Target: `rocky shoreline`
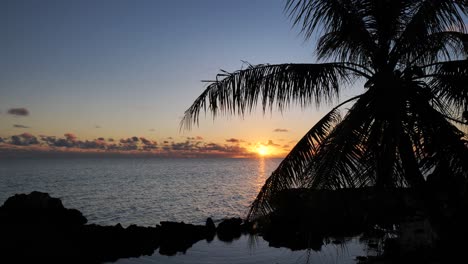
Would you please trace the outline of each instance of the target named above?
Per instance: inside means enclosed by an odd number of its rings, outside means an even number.
[[[464,250],[468,245],[464,240],[468,234],[466,224],[468,220],[465,204],[458,210],[448,207],[443,198],[432,201],[432,207],[442,207],[444,215],[434,215],[425,207],[425,203],[411,195],[412,191],[401,189],[377,194],[369,189],[353,189],[334,191],[315,191],[296,189],[283,192],[276,202],[274,212],[253,223],[237,218],[224,219],[216,226],[212,219],[208,218],[205,225],[195,225],[182,222],[172,222],[164,221],[153,227],[146,227],[131,225],[125,228],[118,224],[114,226],[105,226],[87,223],[87,219],[78,210],[65,208],[60,199],[50,197],[47,193],[35,192],[28,194],[18,194],[8,198],[0,209],[0,259],[12,263],[38,262],[49,263],[98,263],[115,261],[120,258],[147,256],[154,254],[156,250],[163,255],[171,256],[180,252],[184,253],[194,244],[203,239],[210,243],[216,236],[219,240],[228,242],[238,238],[243,234],[260,235],[273,247],[284,247],[294,250],[310,249],[319,251],[324,243],[343,244],[347,237],[360,236],[363,243],[367,243],[369,249],[376,249],[380,253],[375,257],[363,256],[355,258],[358,263],[424,263],[444,263],[450,259],[456,259],[463,255]]]
[[[7,260],[7,263],[24,263],[30,261],[45,263],[59,262],[64,263],[97,263],[115,261],[120,258],[138,257],[145,255],[151,255],[159,248],[159,254],[171,256],[179,252],[184,252],[197,242],[201,240],[212,241],[216,235],[221,241],[230,241],[240,237],[242,233],[247,233],[249,225],[239,218],[225,219],[216,226],[211,218],[207,218],[206,225],[194,225],[181,222],[162,222],[154,227],[146,227],[131,225],[125,228],[118,224],[114,226],[104,226],[93,224],[86,224],[87,220],[78,210],[65,208],[60,199],[50,197],[47,193],[33,192],[29,194],[18,194],[7,199],[0,209],[0,246],[1,250],[0,259]]]

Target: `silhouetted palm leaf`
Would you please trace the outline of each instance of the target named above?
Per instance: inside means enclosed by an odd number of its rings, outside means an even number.
[[[468,60],[460,60],[458,61],[451,61],[439,63],[432,65],[432,69],[431,79],[429,85],[436,97],[445,102],[449,106],[462,111],[468,109]]]
[[[307,168],[314,159],[315,155],[319,152],[321,145],[333,129],[335,125],[339,123],[341,119],[339,112],[339,108],[345,104],[357,99],[359,97],[354,97],[345,101],[334,108],[329,112],[311,128],[301,140],[294,147],[268,179],[262,188],[254,202],[248,215],[249,218],[269,212],[272,208],[270,201],[272,194],[275,194],[282,190],[292,188],[308,186],[310,181]]]
[[[218,114],[236,114],[243,115],[254,108],[260,99],[264,113],[267,109],[273,109],[274,105],[281,111],[292,103],[296,103],[303,107],[314,103],[319,106],[322,102],[330,103],[339,97],[340,83],[349,83],[357,70],[352,64],[332,63],[326,64],[296,64],[262,65],[250,66],[246,69],[237,71],[233,73],[226,73],[218,74],[217,78],[224,78],[221,80],[212,82],[186,112],[181,125],[189,129],[193,123],[198,124],[199,112],[209,110],[214,116]]]
[[[373,186],[378,188],[413,187],[421,191],[428,181],[455,186],[456,193],[466,195],[468,191],[468,145],[465,134],[451,123],[463,124],[468,121],[468,38],[464,21],[468,13],[468,0],[287,0],[286,9],[295,26],[299,26],[306,39],[317,36],[317,53],[319,60],[329,62],[321,64],[291,64],[251,66],[247,69],[219,75],[185,113],[182,125],[188,128],[198,121],[200,110],[209,111],[213,114],[236,114],[243,115],[253,109],[260,100],[264,112],[276,107],[281,111],[294,102],[303,107],[313,104],[317,105],[337,99],[344,84],[348,84],[356,78],[365,81],[366,91],[358,97],[341,121],[338,117],[338,109],[343,103],[330,111],[302,138],[268,179],[252,205],[249,215],[251,219],[274,210],[271,199],[282,190],[291,188],[304,187],[315,189],[331,189]]]

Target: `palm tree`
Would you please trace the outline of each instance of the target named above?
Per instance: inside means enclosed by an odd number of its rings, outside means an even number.
[[[468,147],[465,133],[460,130],[465,124],[468,105],[468,39],[463,18],[468,15],[468,0],[288,0],[285,8],[295,26],[299,26],[305,38],[318,37],[316,52],[319,64],[307,64],[251,65],[247,68],[232,73],[222,72],[206,89],[186,112],[181,125],[188,129],[198,123],[199,113],[209,111],[213,114],[244,114],[251,111],[260,101],[264,112],[276,108],[282,111],[291,104],[297,104],[302,107],[339,102],[336,106],[315,124],[296,145],[267,180],[250,208],[249,219],[274,211],[271,198],[281,190],[302,187],[313,189],[333,189],[375,186],[377,190],[384,188],[405,187],[423,188],[429,180],[446,183],[464,193],[467,188],[468,170]],[[351,83],[365,83],[363,93],[342,102],[338,101],[342,89]],[[341,110],[348,105],[348,111]]]

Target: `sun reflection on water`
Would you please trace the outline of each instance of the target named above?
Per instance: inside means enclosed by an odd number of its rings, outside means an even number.
[[[266,174],[266,158],[262,157],[259,157],[258,160],[258,169],[257,176],[255,180],[255,184],[257,192],[258,193],[265,182],[268,176]]]

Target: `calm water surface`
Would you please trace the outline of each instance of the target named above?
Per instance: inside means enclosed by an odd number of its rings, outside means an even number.
[[[29,193],[34,190],[48,192],[51,196],[61,198],[65,207],[79,209],[87,218],[89,223],[112,225],[120,223],[124,226],[132,224],[153,226],[162,221],[183,221],[187,223],[204,224],[207,217],[211,217],[217,222],[226,217],[245,216],[249,205],[253,200],[266,179],[279,163],[279,159],[172,159],[150,158],[65,158],[63,159],[18,159],[0,160],[0,204],[15,193]],[[294,251],[283,249],[270,248],[262,238],[253,239],[246,236],[227,244],[216,239],[210,243],[203,241],[198,242],[184,254],[173,257],[162,256],[156,253],[152,256],[119,260],[117,263],[301,263],[352,263],[355,256],[365,254],[363,246],[352,239],[346,246],[326,245],[320,252]]]

